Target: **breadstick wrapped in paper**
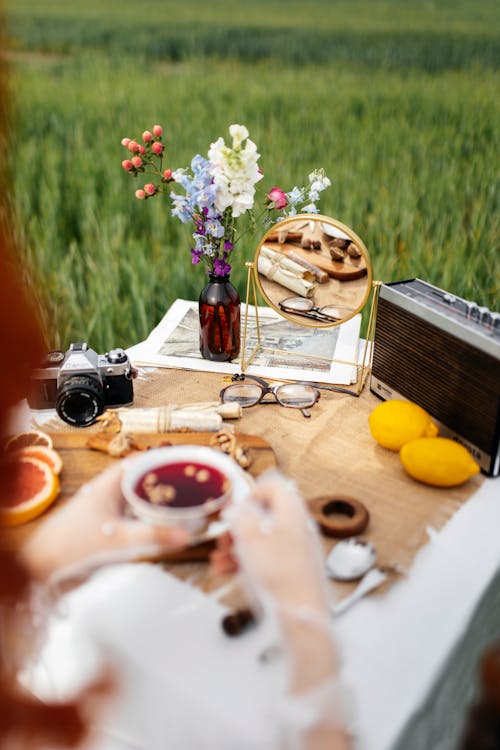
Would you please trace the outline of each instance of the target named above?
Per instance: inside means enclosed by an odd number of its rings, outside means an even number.
[[[188,430],[206,432],[218,432],[221,428],[223,419],[241,418],[241,405],[234,403],[203,402],[182,406],[172,405],[155,408],[124,408],[106,411],[99,419],[105,427],[110,425],[118,420],[117,430],[130,434],[162,433]]]
[[[258,272],[267,278],[274,281],[299,295],[303,297],[311,297],[314,286],[314,275],[307,269],[280,253],[275,251],[264,245],[261,246],[258,261]]]

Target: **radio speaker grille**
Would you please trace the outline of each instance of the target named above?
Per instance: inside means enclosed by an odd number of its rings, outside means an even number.
[[[494,455],[497,449],[500,423],[500,368],[496,359],[444,331],[413,314],[380,297],[378,306],[372,372],[375,377],[408,399],[422,406],[436,419],[489,454]]]

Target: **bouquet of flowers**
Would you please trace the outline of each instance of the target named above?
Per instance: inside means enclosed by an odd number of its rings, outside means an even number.
[[[285,217],[301,213],[318,213],[317,204],[321,192],[331,184],[323,169],[318,169],[309,174],[308,186],[300,188],[296,186],[288,193],[275,186],[265,196],[258,217],[254,213],[256,186],[264,176],[258,164],[260,155],[245,126],[234,124],[228,129],[233,143],[227,145],[221,136],[211,145],[206,158],[198,154],[192,159],[190,168],[164,169],[165,149],[162,126],[156,125],[142,134],[142,143],[128,138],[122,139],[122,144],[130,153],[130,157],[122,161],[122,168],[135,178],[151,173],[154,179],[135,191],[136,199],[145,200],[166,193],[172,202],[171,214],[184,223],[193,223],[193,245],[190,249],[193,264],[205,263],[209,274],[225,277],[229,275],[234,247],[244,232],[238,233],[238,223],[245,214],[248,220],[246,230],[255,229],[260,219],[265,228]]]

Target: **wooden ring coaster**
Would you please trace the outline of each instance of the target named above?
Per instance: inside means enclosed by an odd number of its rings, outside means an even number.
[[[311,500],[308,504],[312,515],[318,524],[322,532],[327,535],[342,538],[354,536],[363,532],[369,523],[369,513],[365,505],[354,498],[343,496],[334,497],[321,497]]]

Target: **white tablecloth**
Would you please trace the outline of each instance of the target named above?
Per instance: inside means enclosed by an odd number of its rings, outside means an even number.
[[[101,571],[62,602],[62,615],[55,618],[42,659],[28,677],[41,694],[64,695],[89,675],[103,654],[121,668],[123,691],[101,723],[105,730],[102,740],[93,745],[98,750],[235,750],[267,750],[276,746],[275,703],[284,676],[281,657],[264,664],[258,655],[277,639],[268,623],[238,638],[229,640],[221,631],[222,605],[151,564],[120,566]],[[385,596],[369,596],[332,623],[342,659],[342,675],[354,697],[357,746],[361,750],[446,750],[455,748],[465,708],[472,695],[478,655],[500,631],[500,479],[488,479],[437,535],[430,530],[429,542],[419,553],[406,579],[393,586]]]

